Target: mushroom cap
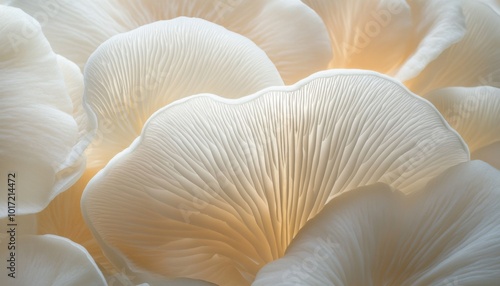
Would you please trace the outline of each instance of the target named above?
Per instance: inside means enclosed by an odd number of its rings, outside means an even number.
[[[373,70],[393,76],[404,83],[411,90],[420,96],[436,89],[454,86],[464,86],[471,87],[483,85],[500,87],[500,40],[497,29],[500,24],[500,3],[495,0],[454,1],[440,0],[425,1],[379,0],[368,1],[358,0],[304,0],[304,2],[316,11],[324,21],[330,36],[334,56],[328,68],[353,68]]]

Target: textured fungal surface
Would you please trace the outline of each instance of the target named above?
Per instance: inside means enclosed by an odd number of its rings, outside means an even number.
[[[262,266],[282,256],[296,233],[336,195],[362,185],[378,182],[387,183],[408,193],[425,183],[444,169],[468,159],[467,148],[461,139],[444,121],[430,104],[412,94],[401,85],[379,74],[363,71],[330,71],[316,74],[290,87],[270,88],[239,100],[227,100],[211,95],[199,95],[175,103],[155,113],[147,123],[140,137],[126,150],[118,155],[89,183],[82,200],[84,216],[110,259],[119,265],[125,258],[131,268],[139,267],[166,276],[182,276],[205,280],[221,285],[248,284]]]

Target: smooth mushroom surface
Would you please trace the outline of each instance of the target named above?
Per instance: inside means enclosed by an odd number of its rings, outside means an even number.
[[[480,149],[476,151],[471,154],[471,158],[477,160],[481,160],[486,162],[492,166],[500,170],[500,142],[496,142]]]
[[[83,173],[85,166],[84,151],[92,139],[96,123],[89,109],[83,108],[83,103],[76,101],[78,85],[83,85],[79,69],[80,78],[73,78],[71,63],[54,53],[36,21],[19,9],[0,5],[0,16],[3,25],[0,29],[0,147],[0,176],[5,179],[5,193],[0,198],[0,217],[7,217],[8,203],[7,186],[15,195],[15,211],[17,215],[35,213],[41,210],[58,194],[70,187]]]
[[[375,72],[352,70],[334,70],[317,73],[290,87],[272,87],[240,99],[232,100],[205,94],[177,101],[156,112],[147,122],[141,134],[130,147],[116,156],[88,184],[82,197],[82,209],[84,217],[105,254],[115,266],[128,268],[132,272],[148,271],[168,277],[185,277],[204,280],[220,285],[248,285],[265,264],[282,257],[291,241],[308,220],[320,212],[325,204],[341,193],[362,185],[383,182],[410,194],[447,168],[468,160],[468,149],[460,137],[447,124],[432,105],[410,92],[398,82]]]

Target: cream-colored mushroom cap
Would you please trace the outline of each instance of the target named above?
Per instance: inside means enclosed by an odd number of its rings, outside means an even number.
[[[86,221],[111,262],[138,272],[143,269],[169,277],[186,277],[205,280],[220,285],[245,285],[251,282],[259,269],[270,262],[281,257],[294,237],[309,219],[313,218],[336,195],[362,185],[383,182],[409,193],[449,167],[468,160],[468,151],[464,142],[448,125],[431,104],[411,93],[403,86],[389,78],[374,72],[351,70],[333,70],[318,73],[292,86],[268,88],[253,95],[236,100],[223,99],[214,95],[197,95],[171,104],[156,113],[148,120],[142,133],[129,148],[113,158],[108,165],[89,182],[82,198],[82,210]]]

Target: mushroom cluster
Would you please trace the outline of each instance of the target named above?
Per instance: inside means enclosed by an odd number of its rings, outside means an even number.
[[[500,33],[500,1],[496,0],[147,0],[98,0],[80,1],[52,0],[5,0],[0,2],[0,266],[1,285],[420,285],[498,285],[500,281]]]

